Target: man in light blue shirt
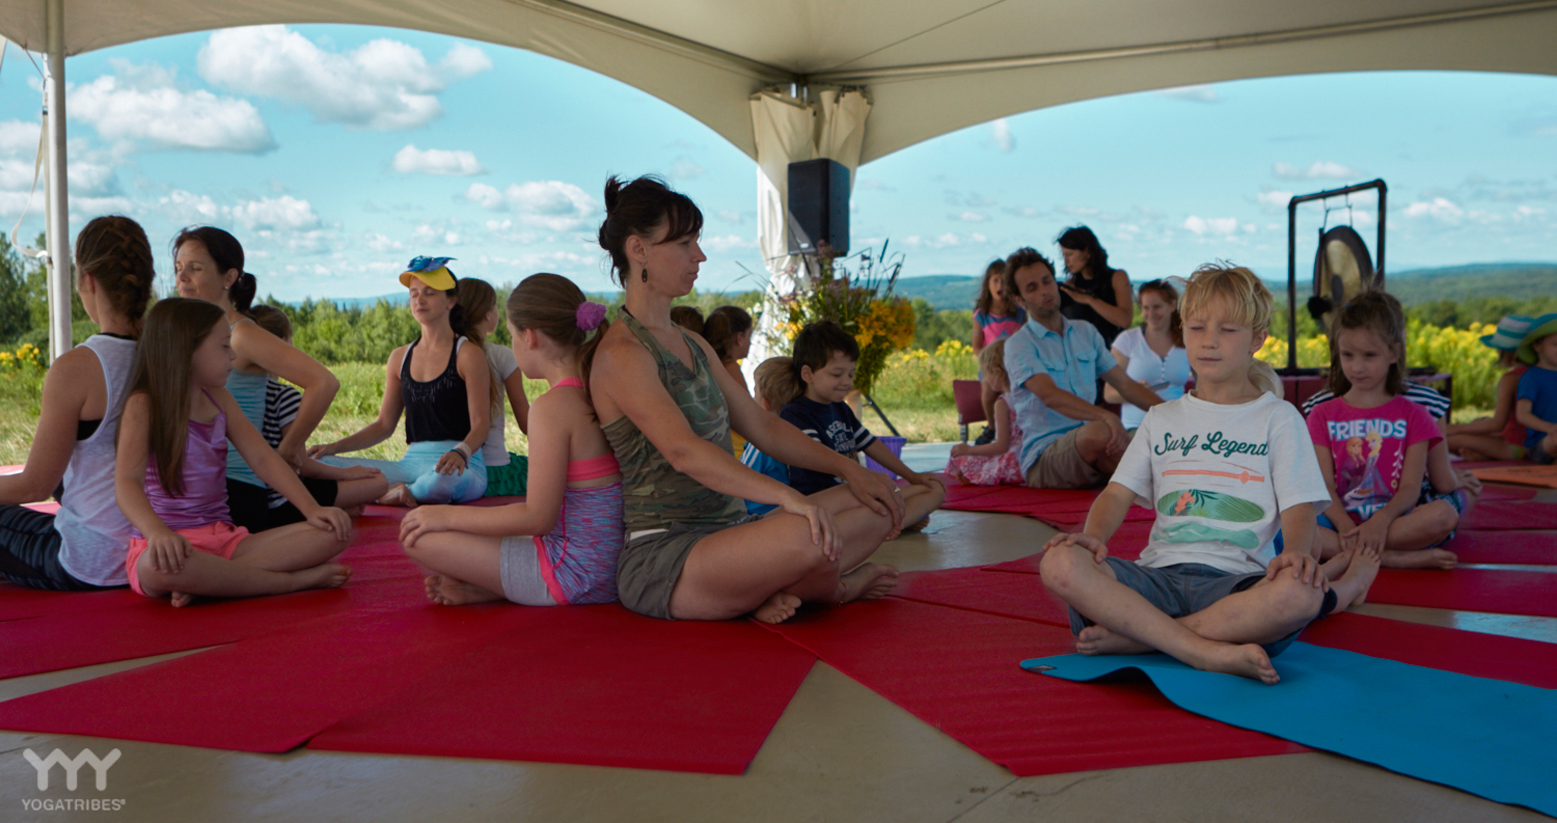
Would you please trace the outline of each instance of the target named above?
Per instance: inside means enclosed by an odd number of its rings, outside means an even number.
[[[1005,273],[1007,293],[1016,296],[1028,313],[1028,321],[1006,341],[1005,362],[1011,386],[1007,398],[1023,431],[1021,462],[1027,486],[1042,488],[1091,488],[1103,485],[1114,470],[1130,439],[1118,415],[1096,404],[1098,379],[1108,382],[1130,403],[1146,409],[1163,401],[1154,392],[1126,375],[1110,352],[1100,333],[1089,322],[1069,320],[1059,313],[1059,290],[1052,263],[1032,248],[1021,248],[1007,259]]]

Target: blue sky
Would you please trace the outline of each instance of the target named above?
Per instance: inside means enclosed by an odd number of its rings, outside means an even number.
[[[183,35],[84,54],[69,61],[73,226],[109,210],[129,214],[147,226],[163,274],[170,272],[166,244],[180,226],[207,221],[231,229],[244,243],[262,292],[284,299],[377,295],[398,290],[393,277],[414,254],[454,255],[457,272],[503,284],[544,269],[570,275],[590,291],[607,288],[603,255],[594,243],[605,176],[658,173],[695,199],[706,213],[702,289],[740,291],[762,284],[755,242],[755,164],[691,117],[631,87],[565,63],[523,51],[412,31],[341,26],[277,26]],[[1099,99],[1016,115],[930,140],[860,167],[852,207],[854,248],[887,240],[906,254],[905,275],[980,272],[987,262],[1025,244],[1053,254],[1053,238],[1067,226],[1084,222],[1099,232],[1114,264],[1139,279],[1186,274],[1203,261],[1224,257],[1251,266],[1269,279],[1284,279],[1287,197],[1383,176],[1389,185],[1389,269],[1483,262],[1557,260],[1557,77],[1468,73],[1375,73],[1260,79]],[[40,99],[38,74],[13,48],[0,69],[0,221],[8,234],[28,199]],[[1350,219],[1371,242],[1377,204],[1363,194],[1329,215],[1330,225]],[[1300,221],[1300,269],[1308,267],[1323,209],[1307,205]],[[30,239],[41,229],[42,197],[36,195],[20,236]]]

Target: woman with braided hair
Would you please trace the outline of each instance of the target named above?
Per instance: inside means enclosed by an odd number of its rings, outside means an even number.
[[[115,438],[145,310],[152,294],[153,258],[146,234],[136,222],[124,216],[101,216],[89,222],[78,234],[75,247],[76,287],[86,312],[101,330],[53,362],[44,381],[39,421],[24,471],[0,478],[0,575],[19,585],[48,590],[82,591],[127,585],[124,547],[130,539],[130,526],[117,508],[114,490]],[[40,513],[19,504],[44,500],[55,493],[62,504],[56,515]]]

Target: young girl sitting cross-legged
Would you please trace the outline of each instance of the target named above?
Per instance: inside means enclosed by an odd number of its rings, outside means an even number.
[[[1071,623],[1082,654],[1130,654],[1162,651],[1195,668],[1244,676],[1273,684],[1280,679],[1271,659],[1287,647],[1310,621],[1336,608],[1346,608],[1363,596],[1378,570],[1376,554],[1356,555],[1347,572],[1331,582],[1318,567],[1314,552],[1315,508],[1330,497],[1299,411],[1281,398],[1279,378],[1254,356],[1266,338],[1273,302],[1270,292],[1249,269],[1207,265],[1191,276],[1182,303],[1185,348],[1198,380],[1194,392],[1150,408],[1107,486],[1093,505],[1082,533],[1058,535],[1048,543],[1040,565],[1043,584],[1071,606]],[[1157,514],[1148,545],[1135,564],[1108,556],[1108,542],[1133,504],[1152,506]]]
[[[441,605],[458,605],[504,599],[531,606],[604,603],[617,600],[616,563],[625,542],[621,474],[616,459],[600,427],[580,377],[578,350],[591,330],[604,331],[605,306],[587,301],[574,283],[556,274],[542,273],[528,277],[511,291],[506,308],[515,359],[526,377],[547,380],[552,388],[530,404],[527,501],[494,508],[423,506],[407,514],[401,525],[401,540],[408,555],[435,573],[425,580],[429,599]]]
[[[1429,412],[1405,396],[1405,323],[1397,300],[1383,292],[1367,292],[1347,302],[1336,314],[1331,332],[1332,361],[1330,382],[1335,398],[1315,406],[1307,421],[1321,468],[1330,484],[1332,498],[1318,518],[1321,558],[1328,561],[1354,546],[1380,553],[1383,566],[1405,568],[1453,568],[1458,558],[1451,552],[1437,547],[1452,536],[1466,502],[1466,491],[1458,489],[1440,499],[1418,506],[1420,490],[1427,470],[1429,452],[1443,437]]]
[[[344,549],[352,531],[349,517],[339,508],[319,506],[290,467],[246,419],[225,386],[233,358],[230,327],[220,306],[198,299],[173,297],[157,302],[147,317],[118,431],[115,487],[118,505],[134,530],[126,559],[129,584],[138,594],[171,600],[174,606],[186,606],[194,596],[241,597],[341,586],[351,574],[346,567],[328,562]],[[252,534],[230,522],[225,479],[228,439],[258,476],[304,513],[306,521]]]

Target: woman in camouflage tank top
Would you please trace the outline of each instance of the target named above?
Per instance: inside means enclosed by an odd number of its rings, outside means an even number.
[[[621,467],[627,542],[617,565],[620,600],[634,611],[663,618],[719,620],[751,613],[768,623],[786,620],[803,601],[832,604],[882,596],[896,584],[895,568],[863,562],[902,526],[903,506],[896,484],[814,441],[789,424],[761,409],[720,363],[709,344],[669,320],[672,301],[690,292],[704,257],[697,243],[703,217],[691,200],[647,176],[627,183],[612,177],[604,189],[607,215],[598,236],[625,291],[625,306],[617,321],[582,358],[593,404]],[[810,497],[740,465],[729,448],[732,427],[766,453],[786,463],[839,475],[847,483]],[[762,519],[746,517],[743,499],[778,505],[779,509]]]

